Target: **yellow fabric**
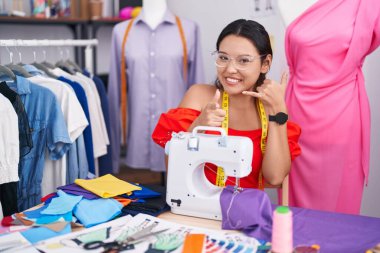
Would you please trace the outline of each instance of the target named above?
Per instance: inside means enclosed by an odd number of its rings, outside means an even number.
[[[137,190],[141,190],[141,187],[139,187],[119,179],[110,174],[108,174],[101,177],[89,180],[81,179],[75,179],[75,183],[80,186],[87,190],[92,192],[97,195],[103,198],[109,198]]]

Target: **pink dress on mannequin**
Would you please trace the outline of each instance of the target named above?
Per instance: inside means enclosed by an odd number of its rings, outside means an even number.
[[[287,106],[292,120],[301,126],[302,132],[299,142],[302,149],[302,155],[293,161],[290,178],[290,205],[322,210],[358,214],[360,210],[363,188],[368,179],[370,138],[370,110],[362,70],[362,66],[366,56],[376,49],[380,43],[380,0],[319,0],[294,21],[288,28],[286,32],[286,54],[290,71],[290,77],[286,95]]]

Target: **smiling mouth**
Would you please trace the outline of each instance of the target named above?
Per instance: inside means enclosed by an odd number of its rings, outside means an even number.
[[[240,80],[242,79],[231,78],[228,77],[224,79],[228,82],[227,83],[233,84],[237,84],[242,81]]]

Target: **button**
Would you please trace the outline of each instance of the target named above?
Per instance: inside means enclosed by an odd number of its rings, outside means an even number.
[[[155,52],[150,52],[150,56],[154,56],[155,54]]]
[[[154,113],[152,116],[151,114],[151,118],[154,119],[155,117]]]
[[[156,94],[151,94],[151,98],[155,98],[156,96]]]
[[[154,72],[153,74],[152,72],[150,75],[151,78],[154,78],[155,76]]]

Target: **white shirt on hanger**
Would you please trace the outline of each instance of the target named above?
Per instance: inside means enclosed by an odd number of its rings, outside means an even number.
[[[5,96],[0,93],[0,159],[0,184],[19,181],[18,173],[19,155],[20,157],[19,148],[19,140],[18,121],[18,117],[10,101]]]

